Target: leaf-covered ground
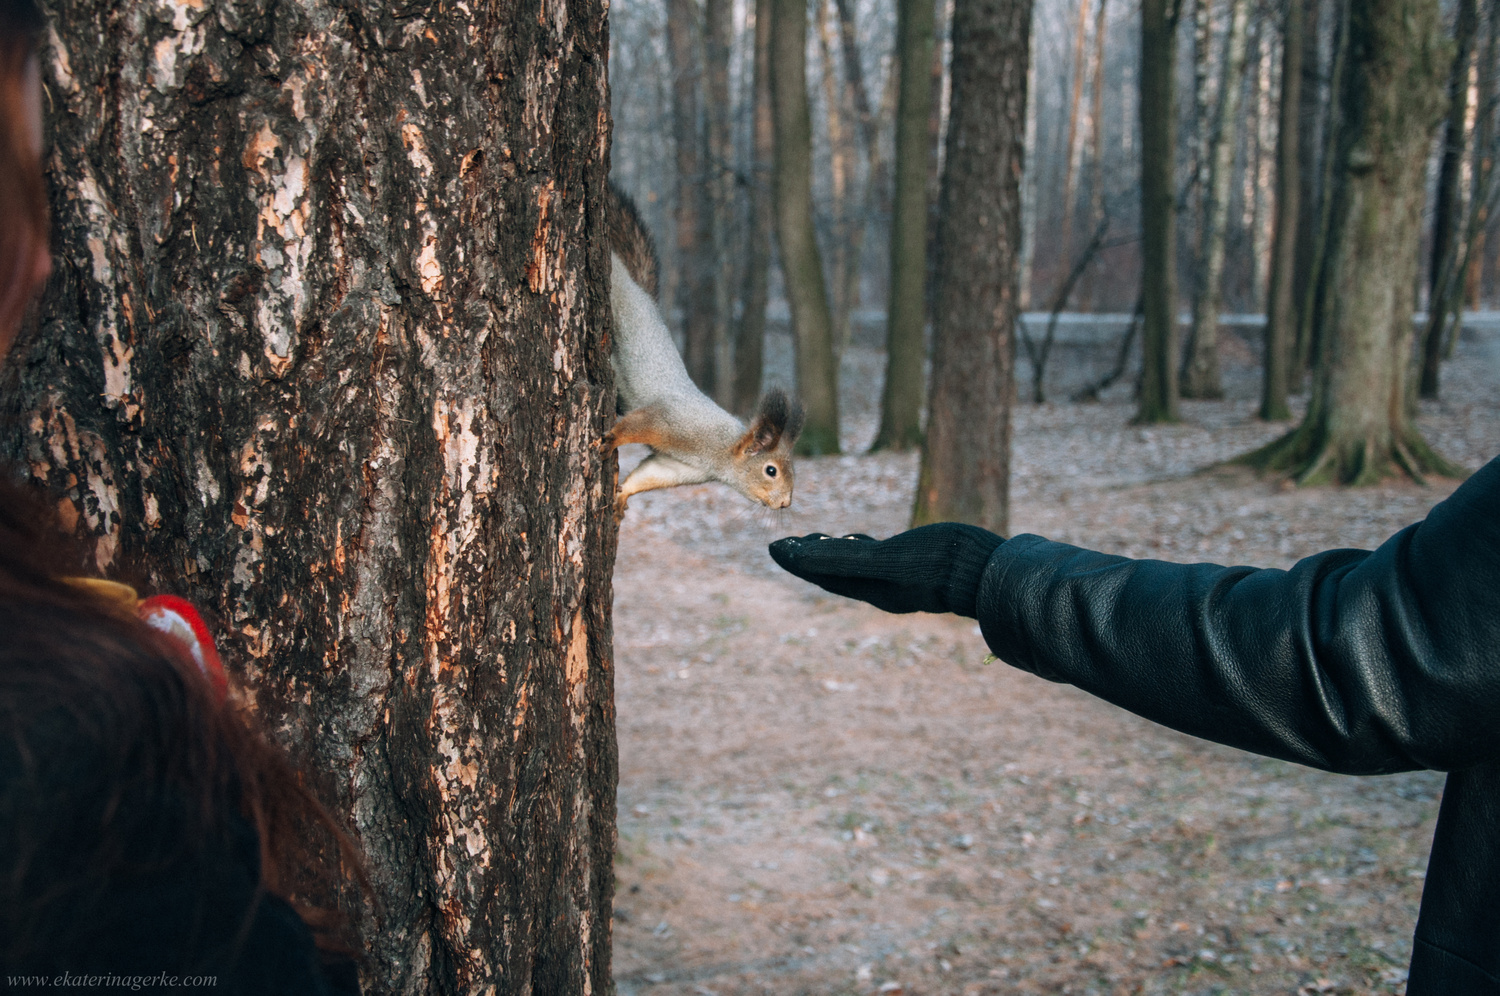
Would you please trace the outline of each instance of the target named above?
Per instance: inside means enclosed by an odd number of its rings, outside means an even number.
[[[991,663],[972,623],[951,617],[891,616],[830,596],[777,571],[764,551],[771,538],[817,530],[887,534],[905,527],[917,465],[909,454],[800,461],[794,510],[775,517],[716,485],[636,496],[622,530],[616,581],[617,689],[621,762],[614,970],[623,994],[1400,993],[1443,779],[1430,772],[1361,779],[1331,775],[1197,741],[1138,719],[1076,690]],[[1227,401],[1186,403],[1181,426],[1131,428],[1128,389],[1118,388],[1100,405],[1019,405],[1015,438],[1012,528],[1132,556],[1280,566],[1330,546],[1370,547],[1419,517],[1456,485],[1393,483],[1370,490],[1284,489],[1231,470],[1193,473],[1286,431],[1254,419],[1256,376],[1250,345],[1226,335]],[[1500,327],[1480,324],[1445,371],[1444,401],[1423,405],[1422,428],[1443,453],[1474,468],[1500,452]],[[845,447],[857,454],[874,435],[881,354],[856,343],[844,358]],[[1109,360],[1108,349],[1063,349],[1054,360],[1057,397]],[[772,369],[785,373],[786,341],[773,342]]]

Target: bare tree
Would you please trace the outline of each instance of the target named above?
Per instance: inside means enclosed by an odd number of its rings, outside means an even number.
[[[1406,394],[1413,335],[1412,321],[1427,152],[1444,108],[1442,87],[1447,67],[1438,0],[1364,0],[1349,9],[1347,70],[1338,92],[1342,116],[1328,253],[1328,314],[1317,357],[1313,393],[1304,422],[1289,435],[1244,459],[1256,466],[1291,473],[1300,483],[1339,482],[1364,485],[1399,470],[1419,479],[1426,473],[1455,474],[1461,472],[1428,447],[1412,422]]]
[[[733,200],[732,169],[733,152],[729,74],[733,34],[731,0],[704,0],[703,64],[705,68],[704,147],[704,188],[709,220],[707,228],[708,243],[699,250],[707,256],[701,265],[711,286],[711,380],[716,398],[723,404],[732,404],[734,371],[729,322],[731,281],[734,268],[728,233]]]
[[[775,219],[772,189],[773,136],[770,52],[772,24],[772,0],[755,0],[754,8],[751,166],[747,172],[748,194],[744,281],[741,293],[742,309],[736,330],[734,352],[734,386],[732,410],[748,415],[754,408],[761,392],[764,358],[764,341],[772,235]]]
[[[1143,269],[1143,370],[1136,421],[1144,423],[1171,422],[1178,419],[1177,359],[1178,343],[1175,266],[1176,192],[1174,188],[1176,32],[1181,0],[1142,0],[1140,111],[1142,145],[1141,168],[1141,210]]]
[[[681,313],[685,365],[694,382],[707,393],[715,394],[715,269],[713,219],[714,212],[702,126],[703,61],[701,44],[702,20],[697,0],[667,0],[666,26],[672,75],[672,131],[676,154],[676,199],[675,226],[678,278],[671,286],[676,288],[675,302]]]
[[[4,449],[73,511],[99,571],[190,598],[217,621],[221,654],[255,708],[365,848],[379,912],[350,907],[365,928],[367,993],[608,992],[616,772],[611,666],[612,468],[597,446],[612,417],[607,258],[601,234],[608,135],[605,7],[555,8],[524,0],[447,13],[298,0],[269,4],[175,6],[173,18],[143,0],[58,0],[43,72],[51,104],[51,197],[58,268],[0,387]]]
[[[774,143],[774,178],[776,229],[796,344],[798,390],[806,409],[807,423],[798,443],[799,452],[814,454],[839,453],[837,377],[828,294],[813,222],[812,183],[812,140],[806,69],[807,11],[803,0],[773,0],[771,53]]]
[[[1301,166],[1299,117],[1302,105],[1302,70],[1304,17],[1301,0],[1289,0],[1284,12],[1281,95],[1276,152],[1277,166],[1272,266],[1267,303],[1267,322],[1264,346],[1261,418],[1274,422],[1292,417],[1288,404],[1290,353],[1295,344],[1296,312],[1294,299],[1296,230],[1301,204]]]
[[[927,439],[923,451],[913,522],[965,521],[1003,533],[1007,532],[1011,405],[1014,393],[1014,330],[1018,309],[1018,255],[1021,213],[1019,182],[1023,164],[1030,34],[1031,0],[956,0],[953,20],[952,91],[938,240],[938,278],[934,303],[934,352]]]
[[[1428,319],[1423,335],[1422,365],[1419,382],[1420,397],[1437,398],[1439,387],[1439,370],[1449,311],[1450,287],[1455,281],[1461,224],[1460,198],[1461,170],[1468,141],[1470,72],[1478,22],[1478,0],[1459,0],[1454,33],[1454,57],[1449,75],[1448,114],[1444,127],[1443,152],[1435,198],[1429,281]]]
[[[1223,396],[1218,360],[1218,321],[1222,303],[1221,279],[1223,274],[1231,176],[1246,48],[1248,0],[1229,0],[1229,24],[1224,43],[1217,112],[1210,139],[1206,185],[1204,189],[1199,266],[1192,321],[1180,385],[1182,396],[1194,398],[1215,398]]]
[[[883,391],[881,424],[872,449],[904,450],[920,445],[924,380],[927,250],[928,124],[933,103],[931,65],[933,46],[934,0],[898,0],[897,55],[900,86],[895,139],[895,187],[891,231],[889,294],[887,313],[887,368]]]

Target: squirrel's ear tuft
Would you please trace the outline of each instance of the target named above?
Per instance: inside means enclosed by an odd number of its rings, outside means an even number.
[[[803,427],[804,413],[801,403],[791,398],[778,387],[767,392],[761,399],[755,416],[740,446],[743,453],[765,453],[782,446],[789,448],[795,442]]]

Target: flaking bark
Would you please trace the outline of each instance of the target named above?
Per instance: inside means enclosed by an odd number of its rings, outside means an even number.
[[[379,906],[370,911],[344,895],[368,942],[366,993],[607,993],[616,776],[611,665],[612,467],[595,446],[613,414],[603,202],[608,140],[605,6],[530,0],[431,10],[295,0],[179,4],[55,2],[43,57],[56,266],[36,320],[0,382],[4,453],[54,492],[103,573],[190,598],[213,620],[224,659],[256,709],[366,849]]]

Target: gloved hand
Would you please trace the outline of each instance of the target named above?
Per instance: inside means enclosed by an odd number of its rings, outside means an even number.
[[[770,544],[770,554],[780,567],[833,593],[865,601],[887,612],[951,612],[974,619],[979,582],[990,556],[1004,539],[982,528],[959,523],[942,523],[919,527],[882,541],[860,534],[834,538],[819,533],[782,539]]]

